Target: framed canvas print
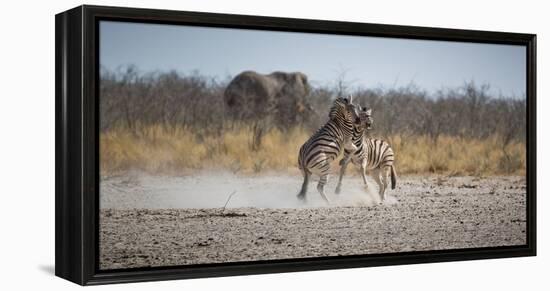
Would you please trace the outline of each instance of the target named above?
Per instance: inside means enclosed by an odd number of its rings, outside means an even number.
[[[447,29],[112,7],[82,6],[56,15],[56,275],[83,285],[188,278],[526,256],[536,254],[535,187],[535,97],[535,35],[527,34]]]

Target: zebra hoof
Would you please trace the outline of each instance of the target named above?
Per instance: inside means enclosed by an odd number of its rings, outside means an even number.
[[[301,201],[305,201],[306,199],[306,198],[305,194],[301,193],[300,192],[297,196],[297,198]]]
[[[340,194],[341,192],[341,190],[338,186],[335,190],[335,194]]]

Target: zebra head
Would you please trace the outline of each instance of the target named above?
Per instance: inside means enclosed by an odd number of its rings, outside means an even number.
[[[335,99],[329,113],[329,119],[337,119],[351,125],[352,124],[359,125],[361,122],[357,110],[357,106],[352,103],[352,95],[348,98],[339,97]]]
[[[361,107],[360,105],[359,109],[359,113],[360,125],[364,127],[365,130],[368,130],[372,128],[373,121],[372,114],[372,109],[368,109],[367,107]]]

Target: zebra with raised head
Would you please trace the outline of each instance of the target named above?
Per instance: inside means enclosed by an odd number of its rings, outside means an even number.
[[[354,130],[352,138],[350,142],[354,145],[355,149],[347,147],[344,152],[344,157],[340,162],[341,166],[339,180],[335,191],[336,195],[340,193],[343,176],[350,161],[355,165],[359,166],[360,172],[366,188],[367,184],[366,174],[367,170],[373,170],[373,176],[379,187],[379,192],[380,198],[383,202],[385,198],[385,191],[388,186],[388,180],[391,179],[391,188],[395,190],[396,182],[396,173],[394,163],[394,154],[393,150],[389,144],[382,140],[369,138],[366,133],[371,127],[373,122],[372,115],[372,110],[362,106],[359,110],[359,115],[360,123],[354,125]]]
[[[324,200],[330,204],[330,202],[324,192],[324,187],[327,183],[331,162],[335,160],[345,145],[350,143],[354,128],[354,123],[359,123],[360,120],[355,107],[352,103],[352,97],[348,98],[338,98],[334,101],[330,110],[328,122],[319,129],[304,143],[300,149],[298,159],[298,165],[303,175],[304,179],[301,190],[297,196],[301,201],[305,199],[310,176],[313,174],[319,175],[320,179],[317,186],[317,189]]]

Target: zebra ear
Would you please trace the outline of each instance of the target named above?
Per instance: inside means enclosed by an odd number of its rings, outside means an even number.
[[[372,113],[372,109],[368,109],[367,111],[366,109],[366,114],[369,115],[373,114]]]
[[[353,97],[350,93],[349,95],[349,103],[352,104],[353,102]]]

